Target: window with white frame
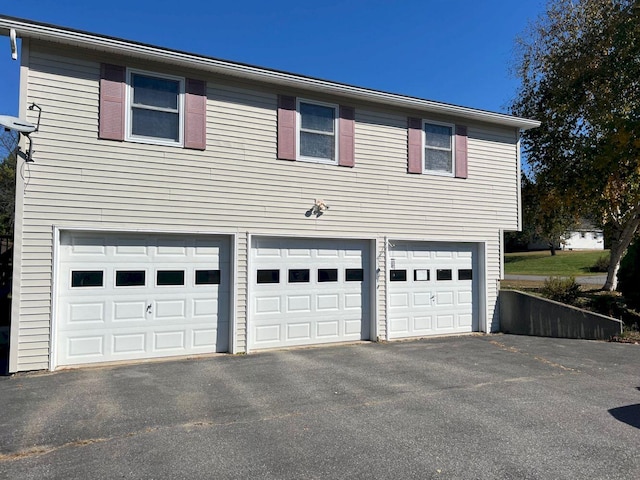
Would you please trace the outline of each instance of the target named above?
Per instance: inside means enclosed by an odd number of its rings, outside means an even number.
[[[184,104],[184,78],[157,74],[130,69],[127,72],[127,125],[126,134],[127,140],[182,146],[183,142]]]
[[[338,160],[338,137],[337,133],[338,115],[338,105],[315,102],[297,99],[298,130],[297,155],[299,160],[336,164]]]
[[[423,128],[424,164],[424,172],[449,176],[453,176],[455,173],[454,125],[450,124],[428,121],[423,121]]]

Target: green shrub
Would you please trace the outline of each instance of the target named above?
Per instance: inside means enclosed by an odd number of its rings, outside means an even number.
[[[608,271],[609,263],[609,256],[605,255],[598,258],[598,259],[590,268],[591,273],[592,272],[605,273]]]
[[[624,315],[625,309],[621,297],[614,293],[606,292],[594,296],[591,301],[591,309],[603,315],[620,319]]]
[[[544,281],[544,284],[541,290],[542,295],[552,300],[572,305],[576,303],[580,293],[580,286],[576,282],[574,277],[562,278],[564,277],[550,277]]]
[[[618,274],[618,291],[620,291],[629,307],[640,310],[640,239],[636,239],[630,246],[627,251],[621,262]]]

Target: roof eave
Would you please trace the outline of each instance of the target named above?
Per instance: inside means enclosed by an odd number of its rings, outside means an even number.
[[[7,35],[11,29],[15,29],[19,37],[39,39],[62,44],[93,49],[119,55],[127,55],[153,61],[167,62],[175,65],[203,70],[208,72],[278,85],[285,87],[314,90],[328,94],[343,96],[363,101],[454,116],[466,119],[513,127],[525,130],[538,127],[541,122],[503,114],[475,109],[379,91],[268,69],[213,58],[95,34],[19,19],[0,16],[0,34]]]

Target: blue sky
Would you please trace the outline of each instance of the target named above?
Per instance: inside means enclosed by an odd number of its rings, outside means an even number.
[[[322,0],[310,2],[302,0],[237,1],[193,0],[184,3],[164,0],[112,0],[105,2],[70,0],[5,1],[0,6],[2,14],[113,36],[225,59],[391,92],[492,111],[505,112],[519,82],[509,71],[515,57],[514,51],[515,39],[544,9],[545,0]],[[0,114],[17,115],[18,95],[18,62],[11,62],[8,38],[0,38]]]

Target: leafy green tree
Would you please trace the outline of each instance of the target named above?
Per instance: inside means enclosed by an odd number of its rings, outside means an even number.
[[[15,182],[18,136],[15,132],[5,131],[0,136],[0,157],[1,161],[0,166],[0,235],[13,235],[15,200]]]
[[[546,13],[533,23],[519,41],[519,51],[516,71],[522,83],[511,109],[514,114],[539,119],[542,127],[524,132],[522,142],[524,151],[536,176],[543,176],[557,200],[584,216],[597,219],[599,224],[610,224],[612,231],[610,264],[604,289],[616,289],[616,276],[620,263],[640,224],[640,3],[636,0],[548,0]]]
[[[571,205],[566,204],[562,196],[553,185],[549,185],[540,174],[535,182],[526,177],[523,180],[521,189],[523,206],[523,228],[530,233],[531,239],[542,239],[549,247],[551,255],[555,255],[557,246],[564,243],[567,233],[577,225],[577,214]]]

